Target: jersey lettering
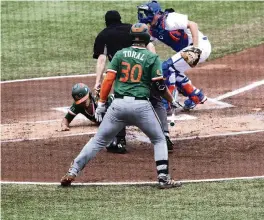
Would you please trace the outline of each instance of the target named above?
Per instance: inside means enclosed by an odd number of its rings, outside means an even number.
[[[132,51],[123,51],[124,57],[130,57],[141,60],[142,61],[144,61],[144,58],[145,54],[142,54],[138,52]]]
[[[122,67],[121,73],[125,74],[121,76],[119,80],[119,81],[123,82],[127,82],[129,78],[130,68],[130,64],[126,62],[125,63],[124,61],[120,64],[125,67],[123,69]]]
[[[126,82],[130,79],[131,82],[140,82],[141,80],[142,75],[143,71],[142,70],[142,66],[139,64],[135,64],[131,69],[131,65],[128,63],[123,61],[121,64],[124,68],[122,68],[121,73],[125,74],[121,76],[119,80],[119,81],[124,82]],[[137,77],[136,74],[136,69],[137,71]]]

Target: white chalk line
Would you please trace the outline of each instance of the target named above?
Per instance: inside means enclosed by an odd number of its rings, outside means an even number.
[[[200,135],[196,136],[187,137],[179,138],[173,138],[170,140],[174,141],[185,140],[204,138],[216,137],[227,136],[234,136],[238,135],[251,134],[264,132],[264,129],[260,129],[262,130],[254,130],[233,132],[222,133],[214,134],[204,135],[198,136]]]
[[[174,141],[187,140],[194,139],[215,137],[222,136],[232,136],[237,135],[250,134],[264,132],[264,129],[260,129],[262,130],[254,130],[244,131],[234,132],[222,133],[206,135],[194,136],[177,138],[173,138],[170,140]],[[19,139],[14,139],[4,140],[0,142],[2,143],[8,143],[17,142],[28,141],[41,140],[45,140],[53,138],[60,138],[76,136],[89,135],[93,135],[97,133],[95,132],[88,132],[84,133],[79,133],[56,136],[45,138],[39,137],[41,138],[37,138]],[[150,141],[148,137],[147,136],[139,135],[136,137],[133,136],[133,138],[143,142],[150,143]]]
[[[229,92],[225,94],[219,96],[214,99],[218,101],[219,101],[224,99],[238,94],[244,92],[248,90],[250,90],[261,85],[264,85],[264,80],[260,80],[262,81],[258,81],[253,83],[241,88],[235,90],[231,92]]]
[[[51,120],[37,121],[21,122],[17,122],[10,124],[11,123],[7,124],[1,124],[1,126],[10,126],[18,124],[38,124],[49,123],[62,121],[62,119],[58,119],[54,120]]]
[[[264,132],[264,129],[260,129],[262,130],[252,130],[246,131],[230,132],[214,134],[204,135],[199,135],[186,137],[176,138],[171,138],[171,141],[191,140],[192,139],[208,138],[213,137],[230,136],[241,135],[248,134],[252,134],[257,133]],[[151,143],[148,137],[147,136],[139,135],[133,138],[137,139],[139,141],[147,143]]]
[[[235,107],[233,105],[222,101],[217,100],[213,98],[208,98],[208,102],[209,101],[215,104],[220,105],[215,108],[224,108]]]
[[[10,139],[1,141],[1,143],[6,143],[19,142],[28,141],[41,140],[45,140],[53,138],[61,138],[68,137],[77,136],[90,135],[94,135],[97,133],[95,132],[86,132],[84,133],[77,133],[64,135],[58,136],[54,136],[45,138],[41,137],[36,138],[20,139]],[[64,132],[63,130],[62,132]]]
[[[71,184],[74,186],[117,186],[124,185],[122,186],[128,185],[126,186],[141,185],[155,185],[159,184],[155,181],[143,181],[135,182],[131,181],[133,182],[96,182],[86,183],[76,182]],[[244,177],[224,178],[208,179],[188,180],[179,180],[180,182],[184,184],[193,183],[212,182],[222,182],[226,181],[245,180],[251,180],[264,179],[264,176],[252,176],[248,177]],[[53,185],[58,186],[61,184],[58,182],[31,182],[11,181],[0,181],[1,184],[7,184],[26,185]]]

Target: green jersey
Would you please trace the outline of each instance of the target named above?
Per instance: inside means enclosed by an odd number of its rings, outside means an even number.
[[[91,121],[97,123],[95,117],[95,111],[97,107],[97,102],[96,102],[94,97],[92,95],[91,100],[89,106],[78,105],[74,102],[70,107],[68,110],[68,112],[65,116],[65,117],[70,123],[78,114],[82,114],[83,115]],[[114,98],[113,95],[109,95],[106,103],[106,107],[108,108],[112,102]]]
[[[116,72],[116,77],[114,87],[114,93],[125,96],[130,96],[140,98],[149,98],[150,94],[151,83],[154,78],[162,78],[161,62],[158,56],[145,48],[130,46],[132,47],[125,48],[121,50],[116,53],[108,67],[108,70],[112,70]]]

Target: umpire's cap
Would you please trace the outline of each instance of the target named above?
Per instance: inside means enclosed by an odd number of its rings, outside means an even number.
[[[106,26],[108,26],[114,23],[121,23],[121,17],[118,11],[114,10],[110,10],[106,12],[105,16],[105,20]]]

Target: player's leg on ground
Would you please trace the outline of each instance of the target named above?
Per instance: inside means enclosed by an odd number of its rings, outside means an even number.
[[[94,158],[98,152],[106,146],[110,144],[113,139],[121,129],[125,127],[125,125],[126,125],[124,121],[119,119],[120,113],[119,111],[114,111],[112,107],[110,107],[107,111],[104,117],[102,122],[99,127],[97,132],[93,138],[85,145],[80,153],[74,160],[69,171],[69,173],[73,174],[76,176],[92,158]]]
[[[154,145],[154,157],[156,164],[159,186],[162,189],[182,186],[180,182],[172,180],[169,174],[168,153],[165,137],[159,120],[157,115],[149,101],[144,103],[137,103],[137,106],[135,106],[134,118],[136,118],[139,120],[134,120],[134,125],[138,126],[150,139],[152,144]]]
[[[134,114],[134,118],[137,118],[137,120],[134,120],[134,125],[138,127],[149,137],[151,142],[154,146],[154,158],[156,162],[158,177],[166,175],[168,175],[168,152],[167,148],[166,141],[161,125],[157,115],[154,110],[150,102],[144,101],[138,101],[133,107],[134,110],[135,108]]]

